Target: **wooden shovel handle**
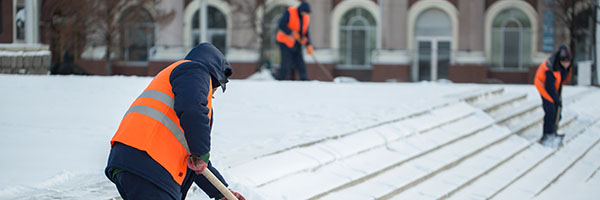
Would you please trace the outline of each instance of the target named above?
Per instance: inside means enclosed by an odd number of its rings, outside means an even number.
[[[209,181],[214,186],[228,199],[226,200],[238,200],[233,194],[217,177],[207,168],[202,173]]]

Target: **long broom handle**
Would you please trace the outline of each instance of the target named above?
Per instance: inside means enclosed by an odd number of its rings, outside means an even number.
[[[228,199],[226,200],[238,200],[233,194],[217,177],[207,168],[202,173],[209,181],[214,186]]]
[[[326,70],[326,68],[322,65],[318,61],[316,57],[313,52],[313,54],[311,54],[313,58],[313,59],[318,66],[325,74],[328,78],[332,80],[334,79],[332,74],[330,72]],[[304,44],[299,40],[295,38],[294,39],[302,45]]]
[[[326,69],[323,65],[319,64],[321,63],[319,62],[313,52],[312,56],[315,62],[319,67],[327,76],[329,79],[333,80],[333,78],[332,74],[328,71]]]
[[[555,124],[556,129],[555,130],[557,131],[559,127],[559,123],[558,125],[560,119],[562,108],[562,106],[558,106],[556,115]]]

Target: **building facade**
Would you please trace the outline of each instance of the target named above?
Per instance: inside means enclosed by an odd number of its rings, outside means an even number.
[[[49,50],[49,46],[41,43],[39,39],[40,27],[39,20],[40,6],[40,2],[36,0],[1,0],[0,5],[0,73],[35,74],[48,74],[51,59],[51,55]]]
[[[546,59],[554,49],[565,41],[564,26],[556,20],[547,0],[306,0],[312,7],[310,33],[315,52],[316,60],[305,54],[310,79],[328,80],[316,61],[334,76],[350,76],[362,81],[391,81],[408,82],[446,79],[456,82],[474,82],[530,83],[537,66]],[[187,51],[202,41],[211,42],[224,52],[234,68],[234,78],[246,78],[256,71],[261,46],[266,51],[264,55],[275,71],[279,62],[279,51],[274,39],[275,31],[280,15],[287,7],[299,5],[299,0],[267,0],[265,5],[255,5],[256,1],[236,0],[186,0],[182,1],[161,1],[156,5],[146,6],[135,22],[122,31],[120,36],[124,44],[110,56],[115,60],[110,74],[141,75],[152,76],[170,63],[184,57]],[[77,65],[88,74],[106,74],[104,59],[107,45],[88,39]],[[157,19],[160,10],[174,12],[173,18],[165,22]],[[258,33],[266,27],[267,41],[262,45]],[[42,9],[42,16],[51,16],[52,9]],[[247,7],[256,8],[250,13],[245,11]],[[252,20],[265,26],[253,26]],[[3,27],[15,25],[3,22]],[[127,18],[127,13],[120,18]]]

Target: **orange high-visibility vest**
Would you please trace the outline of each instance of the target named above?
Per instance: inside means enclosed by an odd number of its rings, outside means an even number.
[[[303,18],[303,24],[302,31],[300,31],[300,21],[297,7],[290,7],[287,9],[289,13],[289,20],[287,26],[289,28],[294,32],[297,32],[301,34],[301,37],[306,37],[307,31],[310,21],[310,16],[308,15],[304,15]],[[288,47],[291,48],[293,47],[295,43],[295,39],[291,36],[284,33],[283,31],[279,30],[276,37],[276,41],[280,42],[284,44]]]
[[[535,78],[534,79],[534,83],[537,89],[543,98],[553,103],[554,103],[554,101],[545,87],[546,79],[546,72],[550,70],[551,70],[549,65],[548,67],[548,61],[546,61],[539,65],[539,66],[536,72]],[[567,77],[565,81],[562,81],[561,73],[560,70],[556,70],[558,71],[553,71],[552,73],[555,78],[555,82],[553,83],[556,91],[554,92],[559,92],[559,87],[562,87],[565,83],[569,81],[571,77],[571,73],[569,70]]]
[[[181,64],[190,60],[181,60],[170,65],[159,73],[137,99],[133,103],[123,118],[117,131],[111,141],[112,146],[116,141],[146,152],[152,159],[156,161],[169,172],[174,180],[181,185],[185,177],[187,167],[185,158],[189,155],[189,148],[182,128],[179,120],[173,108],[174,104],[174,94],[169,79],[170,75],[174,68]],[[207,117],[211,118],[212,112],[212,82],[209,87],[209,95],[207,96],[209,112]]]

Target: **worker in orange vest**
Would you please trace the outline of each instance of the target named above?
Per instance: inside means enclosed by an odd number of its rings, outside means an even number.
[[[562,45],[549,59],[541,64],[538,68],[534,79],[534,83],[542,99],[542,103],[545,114],[543,128],[543,134],[540,143],[546,146],[553,146],[560,145],[563,135],[557,135],[558,123],[561,115],[562,101],[561,95],[563,85],[569,81],[572,75],[572,58],[571,54],[566,46]]]
[[[309,35],[310,11],[309,3],[303,2],[297,7],[289,7],[283,14],[279,22],[276,38],[277,43],[280,47],[281,63],[276,79],[280,80],[288,80],[292,71],[292,65],[298,71],[300,80],[308,80],[306,69],[306,67],[303,56],[302,45],[306,45],[308,54],[312,55],[314,50],[311,44]]]
[[[213,120],[212,95],[220,87],[225,91],[228,78],[232,73],[232,68],[221,52],[210,43],[202,43],[191,50],[185,58],[170,65],[157,74],[147,87],[128,109],[111,141],[111,149],[106,169],[105,174],[116,186],[121,196],[125,199],[185,199],[188,190],[194,181],[211,198],[224,199],[222,194],[203,176],[198,176],[204,169],[210,169],[226,186],[227,183],[210,162],[210,134]],[[240,199],[244,199],[240,194],[233,192]]]

